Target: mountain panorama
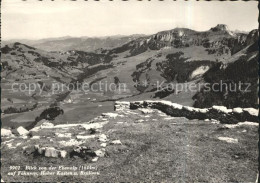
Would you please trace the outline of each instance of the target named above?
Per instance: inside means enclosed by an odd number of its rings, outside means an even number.
[[[65,166],[88,163],[99,168],[100,175],[87,176],[88,181],[112,179],[114,181],[124,180],[133,181],[138,179],[160,181],[178,180],[183,177],[184,182],[255,182],[257,171],[257,165],[258,87],[258,62],[259,58],[258,45],[259,34],[257,29],[246,33],[231,30],[225,25],[219,24],[206,31],[198,31],[185,28],[176,28],[151,35],[116,36],[97,38],[76,38],[70,37],[36,40],[4,41],[1,46],[2,76],[1,74],[2,102],[2,177],[4,181],[15,181],[15,177],[7,176],[9,164],[20,162],[45,166],[52,164],[61,164]],[[44,176],[45,181],[64,181],[64,177],[55,175],[43,176],[36,177],[20,176],[19,181],[33,181],[37,178]],[[68,181],[81,181],[86,179],[85,175],[73,177],[68,174]],[[149,174],[145,170],[148,161],[155,174]],[[188,173],[183,172],[185,166]],[[189,137],[189,141],[182,141]]]

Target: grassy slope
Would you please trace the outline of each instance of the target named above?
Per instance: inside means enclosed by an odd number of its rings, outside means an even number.
[[[26,140],[26,142],[15,149],[9,149],[3,146],[2,153],[2,170],[3,180],[8,181],[82,181],[86,182],[97,181],[149,181],[172,182],[180,181],[189,182],[254,182],[257,171],[257,145],[258,135],[256,126],[241,126],[231,129],[227,128],[222,124],[215,124],[208,122],[197,120],[189,120],[185,118],[172,118],[156,110],[151,114],[144,115],[138,110],[133,111],[127,110],[119,112],[123,116],[115,118],[109,118],[109,123],[104,126],[101,132],[107,135],[111,141],[118,139],[122,142],[122,145],[108,145],[106,148],[107,155],[103,158],[99,158],[97,162],[93,162],[85,161],[79,158],[60,159],[28,156],[21,153],[21,146],[30,144],[32,145],[40,143],[34,140]],[[62,176],[18,177],[6,176],[9,165],[27,165],[50,166],[64,165],[68,166],[75,165],[91,165],[97,167],[100,174],[99,176]],[[238,144],[233,144],[218,140],[217,137],[229,137],[238,139]],[[84,145],[98,147],[100,142],[89,140]],[[42,138],[42,145],[50,143]],[[51,131],[42,135],[51,136]],[[76,130],[70,130],[71,133],[77,134]],[[53,139],[57,145],[57,139]],[[140,119],[145,120],[140,123]]]

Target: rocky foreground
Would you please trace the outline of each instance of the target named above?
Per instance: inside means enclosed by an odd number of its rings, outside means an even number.
[[[42,120],[35,127],[28,131],[21,126],[15,130],[1,128],[2,146],[2,180],[7,181],[100,181],[104,180],[123,181],[157,181],[170,182],[180,180],[187,182],[254,182],[257,174],[258,110],[251,108],[240,108],[228,109],[222,106],[215,106],[211,108],[203,109],[183,106],[166,101],[138,101],[134,102],[116,102],[114,113],[104,113],[100,116],[88,122],[77,124],[66,124],[54,125],[50,121]],[[18,165],[43,166],[47,167],[56,165],[71,166],[84,165],[96,166],[99,173],[91,175],[65,176],[37,174],[33,176],[14,176],[8,175],[11,166]]]

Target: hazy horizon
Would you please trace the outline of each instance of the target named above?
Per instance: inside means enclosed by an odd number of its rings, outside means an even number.
[[[121,1],[101,1],[97,2],[93,1],[39,1],[3,0],[1,12],[2,14],[2,40],[21,39],[34,40],[67,37],[101,37],[121,35],[128,36],[128,35],[139,34],[151,35],[161,31],[173,29],[177,27],[192,29],[198,31],[205,31],[219,24],[226,24],[232,32],[236,30],[248,32],[258,28],[258,1],[246,2],[242,1],[234,2],[220,2],[182,1],[163,1],[135,2],[129,1],[125,2]]]

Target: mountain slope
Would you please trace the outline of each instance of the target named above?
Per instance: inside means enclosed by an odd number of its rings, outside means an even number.
[[[99,109],[105,111],[105,107],[112,108],[111,101],[124,99],[133,100],[153,99],[158,98],[180,103],[189,106],[209,107],[215,104],[226,105],[230,107],[256,107],[257,86],[258,50],[257,52],[258,31],[254,30],[247,34],[241,33],[233,33],[224,25],[218,25],[205,32],[198,32],[193,30],[181,28],[165,31],[149,36],[138,37],[123,45],[116,48],[95,50],[95,52],[89,52],[73,49],[66,51],[53,51],[49,52],[20,43],[14,43],[2,47],[2,88],[7,91],[12,91],[12,83],[38,83],[42,86],[46,85],[43,91],[44,95],[40,95],[39,88],[31,93],[3,92],[4,108],[13,107],[20,107],[24,111],[23,105],[28,101],[32,101],[25,116],[30,116],[30,121],[36,119],[36,111],[40,112],[45,108],[53,105],[58,106],[66,111],[63,116],[77,114],[80,121],[85,119],[84,115],[87,110],[86,103],[90,106],[103,106]],[[222,80],[226,83],[250,82],[252,93],[212,92],[205,93],[203,87],[207,82],[210,86]],[[51,87],[53,83],[70,85],[70,87],[62,91],[53,92]],[[71,91],[71,87],[76,87],[77,83],[81,84],[88,83],[89,91]],[[188,90],[177,88],[184,85],[188,86],[196,84],[196,90]],[[26,121],[22,114],[17,114],[17,119]],[[6,114],[4,118],[11,121],[12,117]],[[57,118],[58,123],[64,122],[64,118]],[[35,104],[40,101],[40,106],[34,108]],[[20,101],[19,105],[15,102],[10,101]],[[18,110],[9,109],[8,112]],[[112,85],[117,86],[111,89]]]

